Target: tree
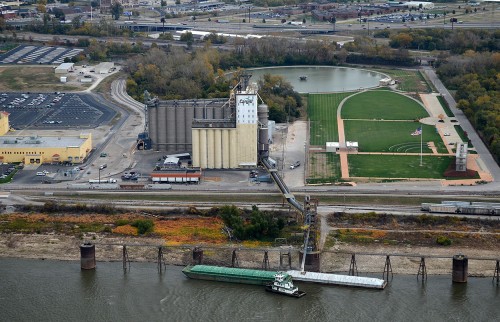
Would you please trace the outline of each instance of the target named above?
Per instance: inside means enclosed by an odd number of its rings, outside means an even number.
[[[162,29],[164,35],[165,32],[164,26],[165,24],[165,19],[163,16],[160,20],[163,26]]]
[[[120,16],[123,14],[123,6],[118,1],[114,1],[110,8],[111,14],[114,20],[119,20]]]
[[[38,12],[42,13],[46,13],[46,7],[47,1],[45,0],[38,0],[37,3],[37,8]]]
[[[180,41],[182,41],[186,42],[191,41],[192,43],[193,39],[193,34],[191,32],[187,31],[187,32],[182,33],[180,37]]]

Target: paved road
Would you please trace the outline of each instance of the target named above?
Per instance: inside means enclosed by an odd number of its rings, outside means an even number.
[[[488,173],[489,171],[494,179],[497,190],[500,190],[500,168],[493,158],[491,154],[467,118],[461,110],[457,109],[455,100],[437,76],[434,70],[430,67],[423,67],[423,70],[438,91],[445,99],[464,131],[466,131],[473,145],[480,156]]]

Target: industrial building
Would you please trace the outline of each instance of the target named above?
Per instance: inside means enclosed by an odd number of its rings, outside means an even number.
[[[74,71],[74,63],[63,63],[54,69],[56,75],[57,74],[63,74],[67,73],[71,71]]]
[[[11,136],[5,135],[9,131],[8,118],[8,113],[0,111],[0,162],[7,163],[15,163],[34,164],[67,162],[72,163],[83,163],[90,152],[92,148],[92,138],[90,133],[83,133],[78,136],[67,137],[45,136]]]
[[[167,101],[150,100],[147,106],[147,129],[152,148],[158,151],[164,151],[173,153],[192,151],[192,166],[213,169],[253,168],[257,166],[259,154],[268,150],[269,141],[268,126],[268,110],[267,105],[259,104],[256,84],[247,85],[247,79],[244,84],[238,86],[232,91],[229,99],[207,99],[201,100]]]

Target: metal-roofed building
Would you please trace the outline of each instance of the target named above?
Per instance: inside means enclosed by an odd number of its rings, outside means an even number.
[[[83,133],[78,136],[68,136],[62,137],[43,136],[45,137],[37,136],[26,137],[18,136],[0,136],[0,162],[11,163],[21,162],[25,164],[59,163],[59,162],[82,163],[86,159],[92,148],[92,139],[90,133]]]
[[[63,63],[56,67],[55,70],[55,74],[64,74],[74,70],[74,63]]]

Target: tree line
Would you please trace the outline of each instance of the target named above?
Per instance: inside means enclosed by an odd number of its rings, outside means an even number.
[[[393,48],[416,49],[433,51],[434,50],[444,50],[449,51],[454,54],[462,54],[468,50],[472,50],[480,52],[487,51],[491,52],[500,50],[500,30],[470,29],[447,30],[438,28],[429,28],[425,29],[414,29],[402,32],[390,33],[386,30],[377,32],[373,35],[381,37],[390,37],[390,46]]]
[[[456,91],[455,98],[457,101],[457,107],[463,111],[489,149],[496,161],[500,164],[500,53],[496,52],[479,52],[468,50],[463,55],[457,56],[453,56],[444,61],[439,62],[437,72],[440,78],[444,83],[448,89]]]

